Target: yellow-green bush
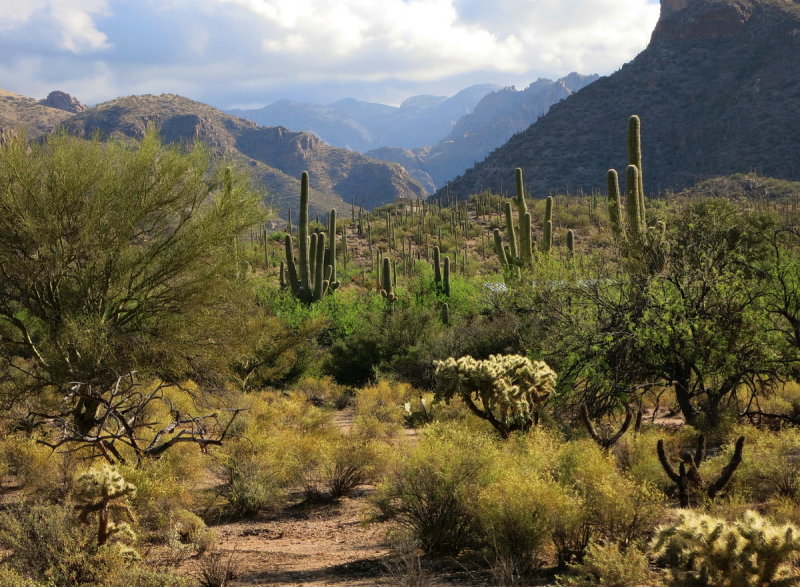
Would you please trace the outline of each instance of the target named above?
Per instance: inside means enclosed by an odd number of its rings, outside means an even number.
[[[608,587],[653,587],[659,583],[649,569],[649,562],[646,555],[635,546],[630,546],[625,549],[620,549],[619,545],[612,543],[603,544],[592,543],[587,547],[585,557],[581,563],[574,563],[569,565],[570,574],[560,576],[557,583],[558,587],[594,587],[600,585]]]
[[[0,451],[6,464],[8,473],[15,476],[27,494],[43,499],[63,499],[69,491],[72,479],[71,466],[74,460],[71,456],[56,452],[31,438],[21,435],[13,435],[0,440]]]
[[[329,442],[338,435],[329,415],[300,398],[265,396],[252,398],[251,404],[232,436],[217,453],[219,464],[218,469],[227,503],[224,510],[235,515],[249,515],[265,509],[272,509],[284,503],[290,491],[302,489],[310,475],[322,465]]]
[[[177,511],[191,509],[194,505],[194,495],[192,489],[201,481],[201,476],[208,473],[208,456],[200,454],[195,446],[177,446],[165,453],[160,459],[143,461],[140,466],[121,466],[120,470],[128,481],[137,487],[136,495],[130,500],[145,538],[161,542],[168,540],[171,530],[171,521]]]
[[[385,478],[379,485],[376,504],[384,515],[393,519],[406,534],[426,552],[434,554],[457,554],[462,548],[477,543],[479,529],[474,506],[476,495],[489,483],[492,473],[492,462],[498,453],[496,443],[489,435],[482,435],[458,425],[435,423],[423,430],[417,443],[399,455]]]
[[[402,429],[406,414],[404,406],[405,402],[419,394],[408,384],[381,379],[374,385],[363,387],[357,391],[354,402],[355,412],[354,433],[364,438],[387,439],[393,437]]]
[[[501,459],[503,471],[478,493],[476,505],[481,534],[481,540],[490,550],[494,564],[510,575],[505,578],[505,582],[514,577],[526,577],[543,560],[553,532],[563,514],[579,507],[580,499],[576,494],[551,479],[544,478],[524,467],[515,467],[510,459]]]
[[[47,585],[113,584],[116,577],[128,570],[133,562],[127,551],[112,544],[98,547],[96,534],[89,526],[78,523],[70,507],[59,505],[40,505],[20,504],[0,514],[0,547],[11,551],[6,561],[15,572]]]
[[[600,449],[599,445],[588,439],[580,439],[564,445],[557,455],[557,475],[559,482],[575,489],[583,499],[587,520],[597,537],[626,546],[651,532],[659,520],[664,510],[664,495],[650,483],[635,480],[618,469],[614,458]]]
[[[736,429],[736,435],[744,435],[746,439],[743,459],[732,480],[733,488],[747,493],[749,497],[758,501],[764,501],[777,496],[787,497],[797,501],[800,500],[800,431],[791,428],[777,432],[757,428],[750,426],[743,426]],[[723,461],[730,458],[732,446],[727,445],[720,456]]]

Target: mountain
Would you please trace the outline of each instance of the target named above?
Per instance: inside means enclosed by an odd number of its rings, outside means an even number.
[[[74,113],[55,107],[46,101],[40,101],[4,90],[0,89],[0,129],[24,129],[29,138],[35,138],[41,135],[52,131],[62,122],[71,117]],[[59,93],[71,100],[68,94]]]
[[[470,86],[449,98],[429,95],[415,96],[406,100],[398,107],[361,101],[349,98],[327,105],[309,104],[283,100],[257,110],[229,110],[230,114],[251,120],[257,123],[272,126],[278,125],[300,131],[311,132],[330,144],[362,152],[372,148],[388,145],[410,148],[433,144],[451,131],[455,122],[473,109],[484,96],[498,87],[490,84]]]
[[[496,191],[513,181],[515,166],[526,170],[526,184],[533,195],[541,197],[555,191],[604,188],[607,168],[622,170],[626,166],[626,121],[632,113],[642,118],[643,160],[646,188],[654,192],[685,187],[711,176],[753,171],[759,174],[794,180],[800,179],[800,68],[800,3],[796,0],[662,0],[661,16],[647,48],[618,71],[595,82],[555,106],[530,128],[514,137],[448,186],[451,193],[463,197],[487,188]]]
[[[208,145],[214,154],[245,166],[258,184],[266,188],[273,199],[271,203],[280,213],[296,204],[299,193],[299,178],[304,169],[310,173],[312,191],[312,206],[318,213],[334,207],[348,210],[351,200],[370,208],[402,198],[425,198],[424,191],[401,166],[371,159],[363,155],[328,145],[312,134],[293,132],[281,127],[261,127],[252,122],[229,115],[210,106],[170,94],[125,97],[106,102],[74,115],[62,122],[62,127],[79,136],[90,137],[97,133],[103,138],[141,138],[150,123],[158,126],[164,141],[170,143],[191,143],[197,139]]]
[[[556,81],[540,78],[521,91],[511,87],[490,93],[483,97],[472,112],[460,118],[446,137],[431,146],[411,150],[399,148],[384,147],[365,153],[374,158],[401,163],[430,193],[441,187],[448,181],[484,158],[488,153],[508,140],[513,134],[526,128],[547,112],[552,105],[569,96],[598,79],[598,75],[584,75],[573,73]]]

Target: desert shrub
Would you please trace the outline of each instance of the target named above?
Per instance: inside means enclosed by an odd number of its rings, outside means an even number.
[[[137,487],[137,492],[131,499],[131,505],[136,513],[139,527],[147,540],[161,542],[168,540],[172,529],[171,522],[177,512],[191,509],[194,503],[193,489],[200,481],[200,476],[207,474],[210,464],[206,455],[202,455],[195,447],[185,446],[177,446],[157,460],[146,460],[139,466],[121,466],[120,470],[126,479]]]
[[[574,563],[569,565],[569,574],[560,576],[556,584],[561,587],[593,587],[599,585],[610,587],[651,587],[657,584],[655,579],[649,569],[649,562],[645,554],[633,545],[623,550],[616,543],[608,543],[603,545],[593,542],[587,547],[585,557],[581,563]]]
[[[552,531],[563,512],[575,507],[579,499],[575,493],[561,486],[551,479],[546,479],[521,467],[515,467],[509,459],[504,459],[501,467],[506,470],[478,493],[476,506],[482,541],[491,552],[494,567],[505,575],[504,584],[530,575],[541,561],[546,547],[550,542]]]
[[[634,480],[617,469],[614,457],[602,451],[598,445],[589,439],[580,439],[564,445],[557,458],[557,475],[561,483],[576,490],[583,499],[587,520],[597,537],[626,546],[636,540],[646,536],[653,530],[664,510],[664,495],[649,483]]]
[[[3,459],[7,464],[9,474],[15,475],[25,491],[32,497],[49,500],[59,500],[64,498],[69,491],[72,480],[71,466],[72,460],[69,455],[64,455],[36,442],[34,439],[19,435],[12,435],[0,441],[0,451],[3,455]]]
[[[128,549],[121,549],[115,544],[98,546],[95,531],[87,525],[78,524],[68,506],[54,505],[35,505],[23,504],[9,509],[0,515],[0,547],[10,551],[6,561],[16,572],[46,584],[59,585],[112,584],[116,573],[124,572],[133,562]]]
[[[355,412],[354,433],[363,438],[389,438],[397,434],[403,426],[406,414],[404,403],[420,393],[407,384],[381,378],[376,384],[361,388],[356,393],[354,401]]]
[[[352,494],[357,487],[373,480],[379,465],[380,453],[378,446],[375,442],[352,435],[337,434],[328,439],[319,439],[316,445],[317,457],[315,466],[308,469],[304,474],[304,485],[307,498],[314,501],[335,500]]]
[[[400,528],[427,553],[446,555],[456,554],[465,547],[476,543],[478,527],[473,505],[476,493],[488,483],[491,473],[491,461],[497,454],[497,448],[489,435],[476,434],[471,430],[452,424],[445,425],[436,423],[423,430],[419,442],[399,456],[378,489],[376,504],[384,515],[393,518]]]
[[[168,528],[169,534],[168,543],[173,549],[178,549],[183,545],[190,545],[197,555],[201,555],[214,549],[217,540],[217,536],[215,531],[207,527],[205,522],[197,515],[187,510],[177,509],[172,514]]]
[[[126,570],[122,576],[118,576],[113,582],[109,583],[108,587],[191,587],[193,584],[185,577],[178,576],[170,572],[152,569],[138,565]]]
[[[394,304],[391,312],[381,309],[371,308],[360,316],[360,321],[350,334],[336,337],[332,342],[329,359],[325,369],[340,384],[356,386],[365,384],[380,374],[408,381],[414,384],[420,385],[431,382],[433,369],[428,363],[429,356],[426,349],[435,341],[442,326],[436,309],[423,306],[412,306],[402,298]]]
[[[0,584],[9,587],[38,587],[34,581],[24,576],[6,564],[0,564]]]
[[[351,399],[351,394],[348,389],[335,383],[330,377],[318,377],[304,376],[293,387],[294,391],[298,393],[314,406],[318,407],[331,406],[338,409],[341,409],[347,406]]]
[[[329,415],[303,401],[293,398],[265,396],[252,399],[252,404],[236,432],[218,452],[219,471],[227,503],[224,509],[226,513],[239,516],[251,515],[261,510],[273,509],[284,503],[292,490],[301,489],[309,473],[319,467],[328,443],[336,433]]]
[[[646,425],[636,434],[626,434],[613,446],[613,453],[620,469],[624,471],[632,478],[641,483],[648,483],[665,491],[672,488],[673,484],[665,474],[662,466],[658,459],[657,446],[658,440],[664,440],[665,452],[669,455],[676,455],[685,449],[692,448],[696,445],[697,433],[694,428],[687,426],[682,427],[679,431],[671,432],[655,427]]]
[[[747,426],[738,429],[736,433],[746,435],[745,455],[732,480],[734,488],[746,491],[753,500],[764,501],[779,496],[800,500],[800,430],[788,429],[777,432]],[[732,447],[727,445],[722,452],[722,458],[730,458]]]
[[[800,553],[800,529],[789,524],[781,526],[775,524],[753,511],[749,511],[740,519],[732,522],[691,511],[683,511],[675,525],[662,526],[658,529],[653,548],[655,553],[671,570],[671,585],[738,586],[788,585],[798,583],[797,568],[794,564]]]

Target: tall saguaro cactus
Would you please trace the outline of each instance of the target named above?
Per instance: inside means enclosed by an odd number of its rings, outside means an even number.
[[[625,204],[623,208],[618,175],[614,169],[610,169],[607,174],[607,182],[608,188],[607,203],[612,232],[621,252],[642,275],[655,274],[662,270],[666,262],[667,245],[663,222],[656,223],[656,228],[648,228],[646,220],[642,165],[641,132],[641,122],[638,116],[634,115],[629,118],[627,140],[629,161],[625,175]]]
[[[495,248],[502,267],[507,270],[514,268],[518,271],[519,267],[530,267],[533,263],[533,249],[531,233],[531,217],[525,199],[523,173],[522,168],[517,168],[515,173],[517,194],[515,200],[517,211],[517,222],[519,229],[519,239],[513,220],[511,202],[506,202],[503,207],[508,241],[508,247],[504,246],[499,229],[494,230]]]
[[[281,286],[288,285],[293,295],[306,304],[321,300],[328,292],[336,289],[339,285],[336,274],[336,211],[331,209],[328,224],[330,238],[326,238],[325,232],[309,234],[308,206],[309,200],[309,177],[307,172],[302,172],[301,181],[300,208],[298,226],[298,262],[295,261],[291,234],[287,234],[284,240],[286,259],[281,272]],[[329,240],[329,247],[325,246]]]

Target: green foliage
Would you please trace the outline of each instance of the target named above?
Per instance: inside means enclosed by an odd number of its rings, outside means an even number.
[[[547,477],[504,459],[501,465],[501,471],[489,486],[483,488],[477,496],[477,515],[481,530],[481,539],[490,551],[494,566],[500,568],[512,578],[524,578],[530,576],[544,559],[554,529],[564,514],[575,508],[579,500],[575,494]]]
[[[794,562],[800,552],[800,537],[798,528],[789,524],[781,526],[775,525],[754,511],[746,512],[742,519],[731,522],[684,510],[676,524],[659,527],[653,550],[672,568],[672,585],[725,586],[737,586],[794,585],[800,581]]]
[[[564,445],[557,455],[557,479],[563,484],[574,489],[582,498],[585,521],[597,538],[618,543],[622,546],[627,546],[646,536],[664,512],[664,496],[654,486],[636,481],[623,473],[616,467],[614,459],[589,439],[580,439]]]
[[[549,398],[554,388],[556,375],[543,361],[532,361],[520,355],[492,355],[486,360],[476,360],[469,356],[436,361],[437,400],[449,401],[455,396],[459,396],[476,415],[488,421],[504,437],[515,431],[528,431],[535,421],[537,407]]]
[[[379,485],[376,504],[384,515],[391,518],[427,553],[442,555],[454,555],[477,541],[478,525],[472,505],[476,492],[487,483],[496,449],[489,437],[461,427],[434,425],[424,430],[416,444],[400,454],[384,481]]]
[[[594,542],[587,547],[585,556],[581,563],[573,563],[568,566],[570,574],[560,576],[557,583],[558,587],[594,587],[598,585],[610,587],[651,587],[657,584],[655,579],[649,568],[649,562],[646,555],[634,545],[623,549],[614,543],[601,544]]]
[[[329,443],[338,436],[328,414],[300,399],[265,396],[251,398],[249,408],[232,436],[219,451],[218,472],[223,484],[225,503],[222,507],[223,513],[240,516],[249,516],[261,511],[271,511],[285,504],[291,490],[304,485],[315,473],[323,462]]]
[[[84,525],[77,524],[68,506],[54,505],[34,505],[22,504],[11,508],[0,514],[0,546],[11,551],[6,561],[15,572],[47,585],[86,585],[111,584],[129,569],[134,560],[129,549],[114,543],[98,547],[96,536]]]
[[[38,393],[45,385],[64,386],[72,381],[94,386],[95,393],[103,393],[121,374],[157,372],[163,376],[217,379],[228,370],[229,358],[242,344],[237,319],[248,312],[246,283],[240,279],[233,250],[240,233],[264,218],[262,206],[243,178],[212,166],[207,152],[198,146],[187,153],[162,146],[155,132],[151,131],[134,147],[57,135],[42,143],[28,144],[23,138],[7,137],[0,146],[0,263],[4,273],[0,285],[0,359],[4,365],[29,359],[23,391]],[[68,393],[59,411],[72,410],[73,425],[84,435],[92,430],[98,405],[90,399]]]

